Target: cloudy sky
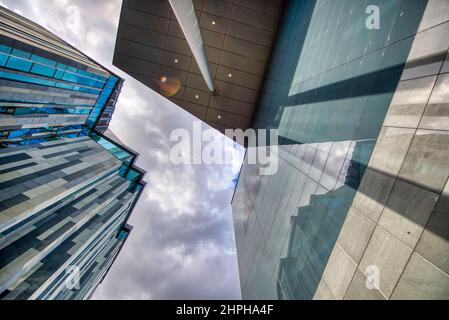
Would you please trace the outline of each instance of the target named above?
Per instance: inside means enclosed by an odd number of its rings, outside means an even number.
[[[42,25],[102,64],[126,79],[111,125],[112,129],[123,142],[141,154],[137,164],[148,172],[145,179],[148,184],[129,221],[134,228],[120,255],[102,284],[93,296],[98,299],[240,299],[240,292],[232,217],[230,204],[234,187],[233,181],[240,167],[239,156],[230,165],[174,166],[169,162],[171,144],[169,137],[173,129],[182,128],[192,131],[192,124],[196,118],[126,75],[111,65],[122,0],[0,0],[0,4]],[[227,148],[233,148],[229,141]]]

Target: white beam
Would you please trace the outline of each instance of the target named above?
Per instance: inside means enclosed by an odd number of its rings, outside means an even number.
[[[186,39],[192,51],[194,57],[196,61],[210,92],[214,92],[215,91],[209,69],[201,35],[192,0],[169,0],[171,6],[175,14]]]

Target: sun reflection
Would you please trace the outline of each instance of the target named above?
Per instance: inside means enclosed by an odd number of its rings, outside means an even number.
[[[156,82],[159,88],[159,92],[163,95],[169,97],[171,97],[177,94],[181,87],[181,83],[179,79],[170,77],[162,76],[160,80]]]

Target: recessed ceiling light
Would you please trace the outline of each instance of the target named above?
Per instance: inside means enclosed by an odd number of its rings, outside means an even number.
[[[211,22],[212,25],[216,25],[216,22],[214,21]]]
[[[163,76],[161,79],[162,82],[166,82],[167,81],[167,77]]]
[[[230,73],[228,75],[229,78],[232,78],[233,75]]]
[[[174,60],[175,63],[178,63],[179,61],[176,57]]]
[[[216,118],[221,119],[222,118],[221,115],[217,115],[219,116]]]
[[[195,99],[199,99],[199,95],[197,93],[195,96]]]

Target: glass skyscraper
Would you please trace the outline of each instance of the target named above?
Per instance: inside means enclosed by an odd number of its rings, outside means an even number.
[[[132,229],[126,222],[142,191],[144,171],[134,166],[137,154],[125,146],[108,128],[122,84],[123,80],[45,29],[0,6],[0,295],[0,299],[87,299],[103,279]]]
[[[278,150],[279,170],[274,176],[260,176],[257,165],[244,164],[233,200],[233,209],[243,298],[265,299],[449,299],[449,254],[448,213],[449,142],[447,110],[448,92],[449,3],[445,1],[363,1],[291,0],[287,2],[253,124],[255,128],[278,128],[280,145]],[[379,8],[380,29],[369,29],[366,22],[372,13],[366,10],[369,4]]]
[[[278,129],[279,148],[268,148],[280,161],[275,175],[260,175],[260,166],[244,162],[232,202],[242,295],[246,299],[449,299],[449,120],[448,116],[449,86],[449,0],[200,0],[188,1],[195,12],[199,31],[184,25],[194,19],[193,15],[185,16],[171,2],[123,0],[114,58],[115,65],[218,130],[233,129]],[[205,59],[198,52],[205,51],[209,70],[205,70]]]

